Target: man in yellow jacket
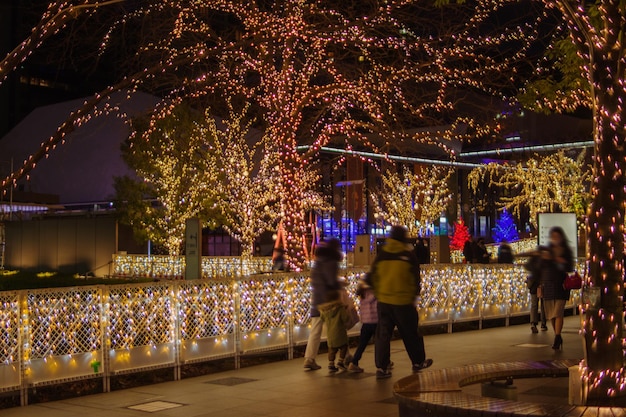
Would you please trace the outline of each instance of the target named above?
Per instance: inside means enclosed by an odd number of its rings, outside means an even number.
[[[379,379],[392,377],[389,370],[390,360],[390,344],[394,328],[397,327],[408,354],[413,364],[412,369],[416,372],[431,366],[434,361],[426,358],[423,338],[418,332],[418,316],[415,301],[420,291],[420,277],[419,264],[414,252],[406,243],[406,229],[401,226],[393,226],[388,238],[377,255],[372,265],[369,280],[378,301],[378,324],[376,332],[375,351],[375,360],[377,368],[376,377]]]

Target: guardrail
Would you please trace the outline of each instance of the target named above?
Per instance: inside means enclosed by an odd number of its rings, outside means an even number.
[[[26,291],[0,292],[0,392],[19,391],[22,405],[28,404],[28,388],[89,378],[102,378],[105,393],[110,390],[110,378],[116,374],[137,372],[153,368],[170,367],[174,369],[174,378],[179,380],[181,366],[188,363],[233,357],[238,368],[240,356],[253,352],[286,349],[292,358],[294,347],[305,344],[308,336],[310,301],[309,275],[305,272],[250,276],[240,280],[167,281],[106,286],[90,286]],[[420,321],[422,325],[448,323],[451,332],[453,322],[509,317],[529,313],[528,291],[525,285],[526,274],[522,267],[509,265],[425,265],[422,269],[423,288],[419,302]],[[349,284],[348,291],[353,297],[359,279],[365,275],[368,269],[348,269],[344,275]],[[576,305],[578,298],[576,293],[569,305]],[[359,330],[358,325],[350,331],[355,336]]]

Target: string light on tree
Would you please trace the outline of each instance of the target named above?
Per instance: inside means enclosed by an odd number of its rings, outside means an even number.
[[[378,220],[407,227],[410,236],[416,236],[425,232],[445,211],[451,199],[449,187],[449,180],[453,171],[449,167],[431,166],[420,169],[418,173],[414,173],[407,167],[403,167],[402,176],[391,170],[382,173],[382,190],[372,193],[372,199],[375,215]]]

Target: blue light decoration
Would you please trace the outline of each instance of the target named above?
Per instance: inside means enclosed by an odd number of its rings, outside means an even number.
[[[363,216],[358,222],[354,222],[349,216],[343,215],[339,224],[335,221],[334,216],[330,213],[325,213],[318,217],[318,229],[320,230],[322,238],[327,239],[334,237],[340,239],[342,250],[345,253],[353,251],[356,243],[356,235],[368,234],[368,228],[367,221]]]
[[[519,234],[513,218],[512,214],[508,212],[505,207],[502,212],[501,216],[497,221],[495,227],[491,230],[493,230],[493,238],[496,243],[499,243],[504,241],[511,242],[519,240]]]

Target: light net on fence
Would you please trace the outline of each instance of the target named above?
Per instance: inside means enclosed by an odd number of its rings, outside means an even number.
[[[242,332],[253,332],[261,330],[282,327],[287,324],[289,304],[288,280],[284,279],[262,278],[238,281],[240,298],[240,305],[239,318],[240,328]]]
[[[101,330],[102,316],[102,297],[101,290],[95,286],[79,288],[47,290],[31,292],[27,295],[28,317],[28,330],[27,335],[29,348],[26,355],[30,359],[38,359],[53,356],[92,352],[101,349],[103,339]]]
[[[179,292],[180,307],[179,316],[180,336],[182,340],[190,340],[229,335],[234,332],[235,299],[233,290],[234,282],[212,282],[180,283]]]
[[[19,301],[17,293],[11,292],[0,293],[0,363],[10,365],[19,362],[19,333],[20,329],[19,322]]]
[[[173,286],[165,284],[134,284],[130,286],[112,286],[109,291],[109,315],[108,332],[112,349],[128,349],[140,346],[153,346],[168,343],[174,341],[173,308],[173,303],[175,299]]]

